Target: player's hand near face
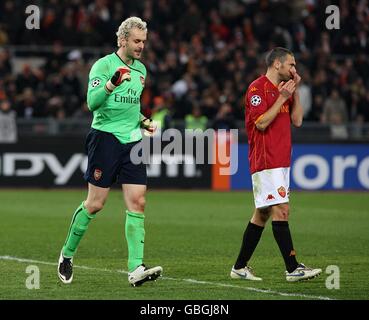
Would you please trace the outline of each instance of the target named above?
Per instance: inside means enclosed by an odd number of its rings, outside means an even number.
[[[107,88],[109,92],[111,92],[118,86],[125,81],[125,80],[130,81],[131,77],[130,73],[130,69],[129,69],[125,67],[121,67],[117,68],[114,74],[110,80],[106,83],[106,88]]]
[[[293,79],[290,80],[285,83],[283,81],[279,84],[278,89],[280,93],[286,100],[291,97],[294,92],[296,88],[296,85]]]
[[[295,81],[296,86],[296,88],[299,84],[301,80],[301,76],[296,72],[295,72],[293,73],[292,74],[294,83]]]

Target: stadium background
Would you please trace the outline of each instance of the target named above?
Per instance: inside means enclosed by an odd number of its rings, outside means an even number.
[[[318,193],[297,193],[295,202],[306,204],[305,211],[329,212],[334,220],[342,219],[342,206],[336,198],[344,198],[349,207],[344,210],[361,213],[352,220],[365,219],[368,213],[369,159],[369,10],[367,1],[329,1],[307,0],[288,1],[214,0],[193,1],[187,0],[130,1],[88,0],[15,1],[4,0],[0,4],[0,180],[2,203],[9,204],[0,209],[9,230],[16,227],[17,215],[30,205],[36,216],[39,208],[52,207],[54,199],[63,198],[63,204],[59,210],[60,224],[66,224],[77,200],[73,192],[83,198],[85,183],[82,178],[84,166],[84,139],[92,120],[85,101],[88,72],[93,62],[116,49],[116,30],[124,18],[135,14],[148,22],[149,33],[143,60],[149,72],[142,100],[142,113],[160,120],[163,129],[175,128],[183,132],[185,128],[239,129],[237,152],[231,138],[225,140],[231,150],[231,167],[237,162],[238,170],[233,176],[219,177],[216,172],[217,165],[197,165],[188,171],[183,163],[162,164],[149,170],[149,187],[152,192],[153,222],[167,189],[184,189],[173,197],[179,201],[173,206],[187,208],[187,200],[201,206],[198,189],[213,190],[210,194],[204,191],[204,201],[213,202],[215,197],[224,197],[225,201],[237,201],[239,207],[222,211],[228,216],[237,211],[233,217],[240,237],[243,225],[252,208],[251,194],[219,193],[215,191],[251,190],[247,159],[247,140],[244,130],[243,96],[248,84],[265,71],[263,54],[274,46],[285,46],[295,52],[298,70],[303,80],[300,91],[304,112],[304,127],[293,130],[294,150],[291,189],[356,191],[351,193],[327,193],[326,199],[318,198]],[[19,249],[5,244],[1,258],[23,253],[23,257],[52,261],[53,255]],[[26,29],[26,7],[31,4],[40,7],[40,29]],[[326,26],[326,7],[331,4],[338,5],[340,12],[340,28],[329,30]],[[368,297],[362,291],[368,284],[362,284],[356,296],[353,284],[352,294],[337,293],[338,298]],[[239,238],[235,237],[235,242],[224,249],[230,262],[238,249]],[[358,234],[357,242],[368,238],[363,232],[367,226],[357,224],[350,232]],[[297,239],[306,239],[302,236],[314,229],[307,219],[307,229],[297,229]],[[25,293],[15,294],[11,284],[5,298],[32,297]],[[214,218],[210,204],[204,213],[222,225],[222,214]],[[342,241],[342,234],[332,232],[332,237]],[[6,231],[3,235],[4,244],[9,242]],[[79,187],[70,192],[62,189],[67,187]],[[229,225],[224,238],[233,232]],[[118,211],[122,204],[112,200]],[[321,261],[311,253],[312,261]],[[13,187],[21,188],[22,196]],[[63,229],[57,239],[62,241]],[[317,212],[313,217],[321,219]],[[352,247],[360,247],[356,241]],[[45,208],[44,218],[49,215]],[[362,256],[367,262],[367,253]],[[209,298],[220,298],[215,294]]]
[[[32,1],[41,8],[40,29],[29,30],[25,26],[27,1],[5,1],[1,2],[0,29],[0,115],[1,141],[18,143],[1,146],[1,185],[70,186],[83,185],[82,170],[74,170],[75,179],[58,182],[45,161],[39,158],[34,163],[28,153],[52,154],[63,167],[78,152],[83,152],[83,140],[91,122],[91,113],[87,110],[85,97],[88,73],[93,61],[114,49],[116,41],[115,31],[125,16],[138,15],[147,20],[150,33],[143,60],[148,68],[148,78],[142,100],[142,110],[145,115],[162,120],[162,127],[183,129],[192,127],[220,129],[239,128],[239,143],[246,143],[243,120],[244,93],[249,83],[264,71],[263,53],[274,46],[288,47],[295,52],[303,81],[300,92],[305,114],[303,128],[294,131],[294,142],[319,144],[309,149],[302,146],[301,156],[306,152],[303,170],[305,184],[293,183],[297,188],[322,189],[369,189],[368,158],[365,148],[369,138],[369,78],[368,9],[365,1],[342,1],[338,3],[340,10],[340,29],[327,29],[325,8],[333,2],[323,1],[211,1],[104,1]],[[151,178],[153,186],[170,187],[174,185],[203,188],[230,189],[250,188],[250,182],[243,183],[210,181],[209,168],[202,167],[200,175],[181,185],[182,166],[177,171],[178,180],[167,176],[163,166],[160,177]],[[247,168],[246,151],[243,146],[238,168]],[[344,148],[338,145],[327,152],[324,143],[339,143],[346,143]],[[248,174],[240,171],[232,181],[247,180]],[[333,184],[334,174],[343,175],[343,183]],[[14,159],[8,152],[22,154]],[[333,165],[334,161],[340,162],[339,167]],[[36,163],[43,167],[37,170]]]

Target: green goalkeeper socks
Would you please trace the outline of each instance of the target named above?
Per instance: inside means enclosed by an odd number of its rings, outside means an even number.
[[[83,201],[82,204],[78,207],[73,216],[72,220],[66,240],[62,250],[63,256],[69,258],[73,257],[75,253],[79,243],[88,227],[90,220],[96,216],[89,213],[85,207]]]
[[[128,247],[128,270],[131,272],[143,263],[144,243],[145,232],[144,227],[144,214],[137,213],[126,211],[127,212],[125,227],[125,231]],[[63,256],[69,258],[73,257],[80,242],[85,232],[88,228],[88,225],[91,219],[95,217],[95,215],[89,214],[87,210],[82,203],[77,209],[74,214],[72,220],[66,240],[62,250]]]
[[[128,271],[131,272],[143,263],[144,245],[145,230],[144,229],[144,214],[137,213],[131,212],[127,210],[126,213],[125,234],[128,246]]]

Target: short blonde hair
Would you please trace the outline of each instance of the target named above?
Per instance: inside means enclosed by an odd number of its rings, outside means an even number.
[[[120,43],[122,39],[128,39],[130,31],[134,28],[141,29],[139,30],[147,31],[147,23],[142,20],[141,18],[137,17],[129,17],[121,23],[116,33],[117,37],[117,44],[119,48],[121,45]]]

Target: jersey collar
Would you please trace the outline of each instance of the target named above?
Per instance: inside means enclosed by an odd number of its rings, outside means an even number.
[[[123,61],[119,55],[118,56],[117,52],[118,51],[114,52],[117,58],[126,66],[130,68],[133,66],[134,66],[135,61],[134,57],[132,60],[132,64],[130,65],[129,65]]]

